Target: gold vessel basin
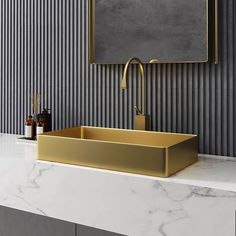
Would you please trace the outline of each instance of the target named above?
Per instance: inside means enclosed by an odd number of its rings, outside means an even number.
[[[105,128],[81,126],[82,127],[71,128],[58,131],[48,132],[38,136],[38,159],[40,160],[56,162],[98,168],[146,175],[163,177],[167,177],[181,170],[197,161],[197,135],[156,132]]]

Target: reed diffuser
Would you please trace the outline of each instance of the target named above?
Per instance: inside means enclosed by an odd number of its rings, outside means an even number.
[[[40,112],[40,94],[33,94],[32,99],[32,105],[33,117],[36,122],[37,116]]]

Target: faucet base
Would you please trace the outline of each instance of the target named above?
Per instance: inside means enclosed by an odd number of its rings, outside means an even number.
[[[150,116],[148,115],[135,115],[134,120],[134,129],[137,130],[148,130],[146,131],[150,130]]]

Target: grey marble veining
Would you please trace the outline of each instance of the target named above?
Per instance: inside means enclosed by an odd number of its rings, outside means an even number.
[[[197,236],[201,235],[214,236],[234,236],[234,217],[236,206],[236,181],[235,174],[236,162],[222,159],[206,158],[200,158],[199,162],[169,178],[159,178],[83,167],[45,162],[36,161],[36,152],[37,146],[33,144],[16,143],[17,136],[11,135],[0,135],[0,205],[55,218],[79,224],[131,236]],[[11,147],[10,155],[5,147]],[[15,155],[12,150],[16,150]]]

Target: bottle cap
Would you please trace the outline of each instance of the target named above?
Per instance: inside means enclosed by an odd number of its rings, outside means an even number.
[[[51,110],[52,109],[44,108],[42,112],[42,114],[49,114],[49,112],[47,112]]]

